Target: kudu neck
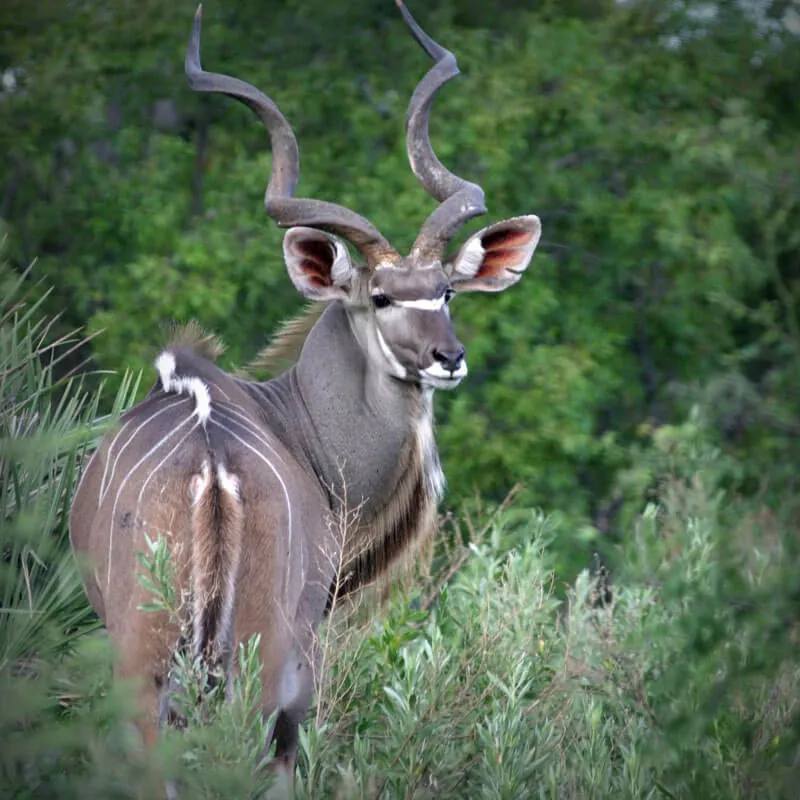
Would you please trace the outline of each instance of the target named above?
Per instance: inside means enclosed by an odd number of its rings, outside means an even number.
[[[340,302],[334,302],[328,307],[309,334],[297,363],[292,378],[310,424],[304,434],[306,448],[321,480],[338,494],[346,491],[348,505],[355,506],[363,502],[369,507],[381,502],[391,481],[395,477],[400,456],[414,434],[416,421],[422,407],[420,388],[395,380],[369,362],[369,342],[359,342],[355,328],[358,324]]]

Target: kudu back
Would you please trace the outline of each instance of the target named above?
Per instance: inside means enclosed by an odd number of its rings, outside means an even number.
[[[141,712],[138,723],[146,744],[152,744],[168,718],[168,676],[175,649],[180,646],[230,674],[236,644],[260,633],[264,715],[277,711],[274,767],[291,791],[299,729],[313,695],[314,635],[333,593],[343,596],[374,580],[432,536],[444,482],[433,432],[433,390],[454,388],[467,373],[465,352],[452,327],[448,303],[461,291],[500,291],[516,283],[529,264],[541,232],[537,216],[522,216],[490,226],[472,235],[453,257],[445,258],[446,246],[463,223],[486,212],[481,188],[450,173],[435,156],[428,135],[428,116],[436,91],[459,72],[453,55],[428,37],[397,0],[410,31],[435,63],[413,92],[407,115],[407,149],[412,170],[422,185],[439,203],[422,228],[408,256],[401,256],[369,221],[350,210],[326,201],[294,197],[299,171],[297,142],[287,121],[269,97],[239,79],[204,71],[199,61],[201,8],[197,11],[186,56],[186,73],[192,90],[225,94],[249,106],[262,119],[271,140],[273,162],[265,199],[266,211],[286,232],[282,249],[289,277],[303,296],[326,306],[309,330],[295,363],[273,381],[255,382],[223,372],[215,363],[213,350],[201,337],[169,343],[156,359],[157,381],[145,399],[130,409],[102,442],[85,469],[70,514],[70,533],[91,603],[104,622],[118,654],[116,677],[138,680]],[[137,552],[146,550],[145,537],[166,539],[175,568],[178,592],[186,598],[187,642],[164,615],[139,610],[149,599],[137,579]],[[360,263],[352,262],[346,241],[361,255]]]

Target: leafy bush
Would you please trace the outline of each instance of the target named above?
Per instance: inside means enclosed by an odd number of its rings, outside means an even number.
[[[364,600],[337,608],[320,630],[321,657],[315,705],[303,730],[297,789],[299,797],[480,797],[783,798],[792,796],[800,761],[800,618],[800,548],[796,539],[797,503],[790,498],[774,508],[725,490],[740,465],[716,448],[700,412],[682,425],[655,430],[651,446],[632,451],[624,490],[648,505],[624,524],[610,598],[586,570],[564,588],[554,568],[553,544],[569,531],[570,520],[506,504],[476,521],[464,519],[442,543],[431,573],[409,593],[398,589],[383,610]],[[19,285],[5,282],[11,289],[0,314],[3,394],[1,451],[2,465],[0,668],[0,791],[3,797],[151,797],[165,775],[179,779],[189,797],[254,797],[269,782],[260,760],[267,724],[255,714],[260,681],[256,642],[242,643],[232,705],[222,704],[220,687],[203,696],[206,675],[179,658],[173,673],[190,727],[164,737],[153,757],[142,753],[130,725],[132,710],[126,686],[111,682],[113,656],[86,603],[66,541],[65,520],[79,463],[109,420],[96,420],[98,395],[82,392],[80,378],[54,379],[54,362],[78,339],[54,339],[35,308],[23,305]],[[154,607],[175,608],[167,552],[157,541],[141,558],[141,579],[151,588]],[[114,403],[116,412],[130,402],[136,383],[129,376]]]
[[[179,779],[190,797],[253,797],[267,780],[253,769],[262,751],[268,722],[256,715],[260,685],[256,641],[240,648],[241,675],[233,687],[234,704],[221,707],[215,695],[186,708],[190,723],[208,722],[208,709],[219,709],[208,725],[193,724],[185,737],[167,738],[154,759],[143,753],[132,723],[134,710],[128,686],[112,682],[113,653],[86,600],[68,541],[67,516],[80,466],[109,424],[134,400],[138,382],[129,374],[123,377],[110,415],[98,416],[100,393],[83,391],[83,376],[55,378],[60,360],[83,343],[79,334],[53,336],[53,322],[41,314],[41,300],[29,304],[24,279],[15,279],[0,262],[0,278],[6,287],[0,306],[0,541],[3,557],[0,563],[0,742],[0,796],[18,798],[153,797],[166,774]],[[170,602],[163,578],[168,574],[162,552],[155,545],[152,553],[142,554],[145,581],[149,577],[156,605]],[[202,677],[191,664],[179,664],[174,677],[186,697],[195,697]]]
[[[388,615],[343,631],[334,624],[326,631],[332,666],[319,689],[316,725],[303,738],[305,796],[370,797],[789,797],[796,777],[800,738],[800,682],[797,548],[792,527],[767,510],[724,499],[714,486],[714,454],[687,431],[674,433],[696,456],[680,464],[689,475],[665,478],[658,499],[635,521],[611,603],[598,603],[595,579],[584,571],[561,603],[554,598],[554,574],[548,549],[560,529],[531,513],[526,544],[504,549],[502,519],[492,526],[485,541],[469,543],[470,557],[425,613],[399,598]]]
[[[430,121],[434,146],[445,164],[484,186],[492,221],[524,212],[542,215],[544,236],[532,265],[516,289],[496,297],[458,297],[454,322],[468,349],[471,375],[457,393],[436,398],[442,457],[450,488],[448,503],[459,512],[475,496],[497,503],[520,481],[524,503],[568,519],[556,543],[559,576],[572,580],[592,551],[627,530],[640,505],[619,506],[619,474],[639,467],[630,455],[645,428],[674,424],[700,403],[718,442],[738,458],[741,491],[797,491],[800,261],[800,186],[797,167],[800,49],[790,3],[731,0],[568,0],[439,0],[407,3],[429,33],[455,52],[465,76],[441,90]],[[65,314],[65,324],[103,333],[85,350],[102,369],[145,368],[163,341],[162,324],[196,317],[226,340],[229,364],[246,362],[302,303],[281,264],[281,233],[264,215],[262,200],[271,160],[263,129],[249,111],[223,98],[192,94],[181,71],[193,5],[144,0],[86,0],[78,7],[7,0],[0,5],[0,72],[0,232],[8,231],[8,255],[20,271],[38,256],[37,270],[58,287],[48,310]],[[272,95],[295,127],[302,155],[301,194],[341,202],[368,215],[400,249],[408,247],[433,204],[413,179],[405,154],[404,119],[412,89],[429,65],[390,0],[345,5],[324,0],[228,0],[205,5],[203,55],[206,66],[243,77]]]
[[[0,306],[0,540],[3,556],[0,565],[0,684],[3,700],[0,704],[0,786],[7,797],[85,797],[87,792],[106,797],[130,797],[127,787],[137,784],[140,766],[128,754],[127,736],[121,723],[130,711],[121,686],[109,690],[110,656],[105,637],[100,637],[67,545],[66,514],[72,497],[78,460],[103,429],[106,421],[97,419],[99,394],[83,392],[80,379],[54,379],[60,361],[82,342],[78,334],[54,337],[51,321],[42,316],[39,303],[25,295],[26,281],[12,277],[6,265],[0,263],[0,277],[5,289]],[[114,405],[116,410],[130,402],[136,383],[127,377]]]

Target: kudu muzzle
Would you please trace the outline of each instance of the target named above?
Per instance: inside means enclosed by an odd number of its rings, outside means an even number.
[[[428,314],[421,332],[432,343],[425,357],[429,363],[422,371],[423,376],[434,379],[436,385],[440,381],[453,382],[453,385],[467,375],[466,350],[455,334],[450,318],[446,311],[442,310],[433,314]]]

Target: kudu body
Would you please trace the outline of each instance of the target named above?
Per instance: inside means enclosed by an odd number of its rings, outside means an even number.
[[[267,213],[285,228],[284,254],[289,277],[306,298],[329,303],[309,332],[296,363],[278,378],[259,384],[221,371],[202,342],[173,342],[155,359],[159,379],[146,398],[128,411],[95,452],[82,477],[70,515],[70,538],[82,564],[86,591],[118,651],[117,677],[139,679],[142,737],[151,745],[168,717],[168,673],[180,634],[164,615],[138,610],[149,599],[137,580],[136,552],[145,550],[145,536],[166,538],[176,568],[178,589],[186,595],[192,654],[231,671],[235,644],[260,633],[264,714],[277,710],[275,767],[291,786],[299,731],[313,692],[314,634],[333,592],[343,595],[373,580],[434,533],[437,502],[445,486],[433,433],[432,396],[435,389],[455,387],[466,373],[464,350],[453,331],[447,303],[457,291],[498,291],[516,282],[530,261],[541,231],[535,216],[514,218],[476,232],[450,261],[443,257],[447,244],[463,222],[485,212],[482,190],[447,171],[432,152],[427,129],[429,109],[437,89],[458,72],[453,56],[425,35],[398,0],[398,5],[413,34],[436,63],[419,84],[409,105],[407,139],[411,167],[425,189],[441,202],[425,224],[409,256],[402,258],[370,223],[353,212],[330,203],[293,197],[299,170],[297,147],[291,128],[270,99],[241,80],[202,71],[199,58],[200,12],[198,8],[186,60],[187,75],[194,90],[228,94],[250,106],[264,122],[272,141],[273,165],[266,197]],[[333,233],[350,242],[363,256],[364,264],[354,264],[345,245]],[[359,511],[345,525],[348,506]]]

